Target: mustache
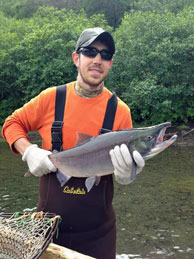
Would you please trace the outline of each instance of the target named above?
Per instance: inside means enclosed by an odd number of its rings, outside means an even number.
[[[97,64],[95,65],[93,65],[89,67],[89,70],[96,69],[100,72],[103,72],[103,68],[102,70],[100,63],[99,65]]]

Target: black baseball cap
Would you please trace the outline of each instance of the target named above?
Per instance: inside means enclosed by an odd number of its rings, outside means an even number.
[[[78,50],[82,47],[86,47],[90,46],[93,42],[97,40],[101,40],[102,42],[106,44],[109,49],[109,50],[113,55],[115,52],[115,45],[114,40],[112,36],[108,31],[105,31],[101,28],[98,27],[94,28],[89,28],[83,31],[80,36],[77,42],[75,51],[78,52]]]

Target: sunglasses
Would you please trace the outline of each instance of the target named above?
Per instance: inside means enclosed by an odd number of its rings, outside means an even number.
[[[97,56],[98,53],[100,53],[102,59],[105,60],[110,61],[112,58],[113,54],[112,54],[106,50],[99,50],[93,47],[89,47],[85,48],[84,47],[80,48],[77,52],[77,53],[81,53],[85,56],[93,58]]]

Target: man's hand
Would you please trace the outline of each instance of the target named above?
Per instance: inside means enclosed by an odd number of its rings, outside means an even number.
[[[133,154],[133,159],[127,147],[125,144],[123,144],[119,147],[120,146],[115,146],[114,149],[110,150],[110,154],[112,163],[114,168],[115,179],[118,183],[123,184],[128,184],[132,182],[131,177],[132,174],[133,160],[134,159],[135,162],[137,167],[136,172],[137,174],[141,172],[145,164],[145,162],[143,158],[139,152],[138,151],[134,151]]]
[[[51,172],[55,172],[57,170],[55,166],[53,164],[48,157],[48,155],[52,154],[51,152],[40,148],[35,144],[33,144],[26,148],[26,149],[22,157],[22,160],[27,162],[29,169],[30,172],[34,175],[39,177],[46,174]]]

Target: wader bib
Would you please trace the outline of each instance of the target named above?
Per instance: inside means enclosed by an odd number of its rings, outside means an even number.
[[[50,173],[40,178],[40,190],[38,207],[38,211],[42,210],[46,212],[52,212],[62,216],[62,221],[59,226],[59,237],[54,239],[54,243],[66,247],[84,254],[92,256],[99,259],[115,259],[116,253],[116,234],[115,215],[112,204],[113,194],[113,182],[112,175],[102,176],[98,186],[94,185],[88,193],[85,187],[85,182],[86,178],[78,178],[72,177],[62,188],[56,176],[56,173]],[[53,123],[51,131],[52,137],[52,150],[62,151],[62,133],[63,119],[66,95],[66,86],[57,86],[55,106],[55,120]],[[117,98],[114,92],[112,96],[108,101],[103,124],[99,134],[106,133],[112,129],[117,106]]]

